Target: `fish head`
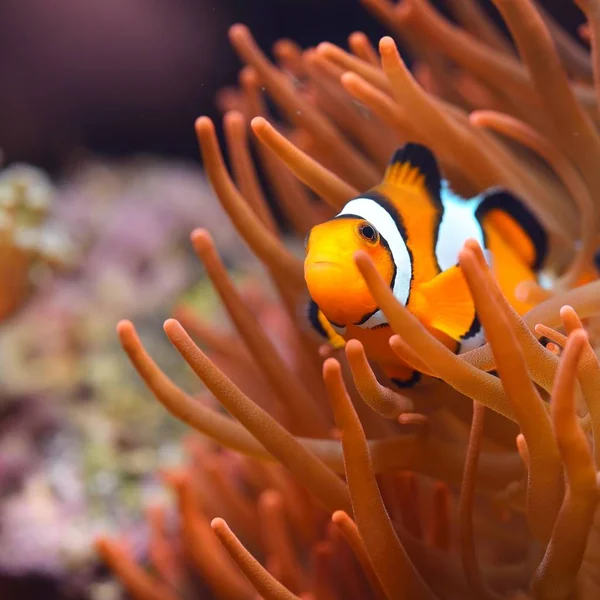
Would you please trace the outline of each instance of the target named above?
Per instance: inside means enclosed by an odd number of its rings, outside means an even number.
[[[307,237],[304,270],[305,279],[310,295],[326,317],[334,324],[342,326],[360,322],[363,317],[373,312],[378,307],[356,265],[354,257],[359,249],[368,253],[381,276],[387,283],[391,284],[395,269],[389,250],[380,234],[372,224],[362,218],[342,216],[313,227]]]

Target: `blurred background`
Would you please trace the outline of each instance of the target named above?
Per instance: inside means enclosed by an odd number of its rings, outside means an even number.
[[[119,590],[96,560],[90,542],[97,531],[121,531],[142,549],[146,535],[141,518],[144,504],[164,493],[155,473],[158,467],[178,463],[184,429],[170,418],[140,383],[117,343],[114,327],[120,318],[134,319],[149,350],[165,370],[191,392],[199,386],[162,336],[162,321],[183,303],[213,321],[224,320],[220,307],[188,245],[190,228],[203,225],[213,233],[223,258],[241,287],[257,267],[224,215],[203,176],[192,123],[201,113],[219,119],[214,99],[220,88],[235,84],[240,64],[228,43],[227,29],[235,21],[247,24],[265,51],[280,37],[292,38],[305,48],[325,40],[344,46],[351,31],[364,31],[374,43],[387,32],[354,0],[127,0],[1,0],[0,5],[0,315],[0,594],[1,598],[88,598],[107,600],[120,597]],[[542,3],[573,35],[584,19],[571,1],[547,0]],[[445,13],[443,0],[434,3]]]
[[[198,114],[216,116],[214,101],[216,90],[235,81],[239,64],[226,39],[228,26],[237,21],[247,24],[265,50],[279,37],[289,37],[305,47],[327,40],[343,46],[350,31],[363,30],[374,40],[387,32],[354,0],[221,0],[215,3],[202,0],[171,0],[168,4],[157,0],[88,0],[84,3],[73,0],[29,0],[26,4],[17,0],[3,0],[0,4],[0,79],[3,88],[0,98],[0,144],[9,160],[28,160],[57,172],[81,151],[120,156],[138,152],[155,152],[164,155],[198,158],[192,125]],[[542,4],[572,32],[583,19],[572,1],[546,0]],[[444,0],[433,2],[444,11]],[[489,2],[482,2],[492,12]]]

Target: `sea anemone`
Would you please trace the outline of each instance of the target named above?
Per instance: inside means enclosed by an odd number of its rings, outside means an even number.
[[[124,542],[101,537],[97,549],[136,599],[177,598],[186,595],[186,559],[217,598],[341,598],[438,599],[491,598],[589,599],[599,596],[597,505],[600,452],[600,363],[597,356],[600,283],[594,261],[600,231],[600,140],[598,125],[600,4],[594,0],[577,0],[588,18],[591,58],[530,0],[493,0],[513,36],[519,55],[473,0],[449,2],[462,29],[446,20],[424,0],[362,0],[404,42],[416,58],[411,74],[390,37],[381,38],[378,54],[360,32],[349,36],[350,53],[328,43],[303,51],[286,39],[273,48],[279,66],[270,63],[242,24],[231,27],[230,40],[245,63],[238,88],[220,96],[235,184],[226,169],[212,122],[203,116],[195,123],[205,166],[216,194],[239,233],[263,264],[282,305],[240,295],[230,280],[208,232],[195,230],[191,242],[236,326],[237,334],[221,332],[186,312],[164,324],[168,338],[211,393],[197,400],[178,388],[147,354],[129,320],[118,325],[121,343],[141,377],[167,410],[218,445],[192,441],[193,465],[165,476],[177,492],[180,522],[174,538],[166,531],[161,510],[151,512],[150,572],[138,565]],[[544,286],[519,286],[518,296],[538,305],[522,318],[510,307],[489,271],[479,245],[469,241],[459,258],[489,343],[458,357],[441,344],[395,299],[366,254],[357,253],[356,265],[395,333],[389,342],[404,362],[427,375],[420,385],[398,394],[370,363],[359,341],[348,341],[344,352],[321,347],[296,316],[304,288],[302,262],[281,238],[256,173],[248,143],[248,122],[258,142],[256,150],[274,196],[295,231],[301,235],[379,179],[393,149],[407,140],[423,143],[435,152],[451,185],[465,195],[503,184],[523,198],[549,231],[550,255]],[[268,94],[287,123],[273,126],[261,92]],[[206,355],[192,340],[187,331],[209,349]]]

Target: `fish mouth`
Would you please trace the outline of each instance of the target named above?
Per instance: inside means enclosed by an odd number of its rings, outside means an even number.
[[[330,322],[334,322],[339,326],[345,326],[362,318],[371,306],[366,307],[364,297],[366,288],[360,279],[356,277],[350,265],[344,263],[343,258],[337,261],[335,257],[317,255],[306,261],[304,271],[306,284],[310,295]]]
[[[315,261],[310,261],[306,263],[307,268],[316,267],[324,267],[342,269],[342,266],[338,263],[332,261],[324,260],[317,260]]]

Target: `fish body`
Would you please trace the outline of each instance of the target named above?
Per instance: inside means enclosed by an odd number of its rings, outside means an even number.
[[[476,239],[484,250],[493,274],[511,305],[521,315],[532,307],[515,297],[515,286],[522,281],[536,281],[547,254],[547,234],[537,218],[516,196],[504,189],[494,188],[468,200],[456,195],[441,176],[436,160],[430,150],[420,144],[407,144],[395,152],[380,184],[348,202],[334,218],[316,226],[310,231],[306,241],[305,278],[311,299],[309,317],[316,329],[336,347],[342,347],[346,339],[358,339],[363,343],[367,354],[401,387],[413,385],[420,377],[395,355],[387,343],[392,332],[385,316],[377,306],[354,262],[354,254],[359,250],[367,251],[382,278],[390,285],[397,300],[416,316],[432,334],[454,352],[460,353],[484,344],[485,337],[477,318],[471,294],[458,263],[458,256],[467,238]]]

